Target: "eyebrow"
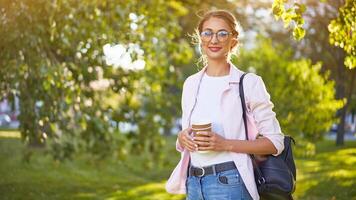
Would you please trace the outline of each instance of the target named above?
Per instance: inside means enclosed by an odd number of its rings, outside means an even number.
[[[213,31],[211,28],[206,28],[204,29],[202,30],[204,31],[206,30]],[[216,32],[223,31],[229,31],[225,29],[220,29]]]

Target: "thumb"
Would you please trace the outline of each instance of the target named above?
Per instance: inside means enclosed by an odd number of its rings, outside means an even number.
[[[190,127],[189,127],[185,130],[190,134],[192,132],[192,128]]]

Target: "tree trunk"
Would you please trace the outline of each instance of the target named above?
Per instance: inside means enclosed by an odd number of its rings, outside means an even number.
[[[340,111],[340,121],[338,125],[337,132],[336,142],[336,146],[340,146],[344,145],[344,141],[345,125],[345,121],[347,106],[346,108],[347,104],[346,104]]]
[[[26,78],[20,82],[20,89],[19,87],[20,93],[19,97],[20,105],[20,112],[19,117],[20,125],[20,129],[22,137],[27,143],[28,147],[35,148],[40,148],[45,146],[44,142],[41,138],[42,131],[40,129],[38,125],[38,118],[36,112],[36,89],[39,85],[36,85],[36,77],[30,75]],[[32,73],[28,68],[30,74]]]
[[[345,105],[340,111],[340,123],[339,123],[337,131],[336,144],[338,146],[344,145],[345,124],[345,120],[349,105],[350,105],[350,102],[352,102],[352,96],[356,74],[356,69],[354,69],[350,71],[351,76],[350,80],[349,89],[347,96],[346,95],[347,101]]]

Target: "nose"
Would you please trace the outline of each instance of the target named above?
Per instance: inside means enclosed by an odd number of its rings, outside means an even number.
[[[217,34],[213,34],[211,41],[212,44],[217,44],[218,43]]]

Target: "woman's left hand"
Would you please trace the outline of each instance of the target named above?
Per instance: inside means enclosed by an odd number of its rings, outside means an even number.
[[[218,134],[213,132],[198,132],[198,133],[194,135],[194,144],[195,142],[198,146],[198,150],[201,151],[226,151],[227,149],[226,142],[227,140]],[[199,136],[199,134],[201,135],[205,135],[203,136]]]

